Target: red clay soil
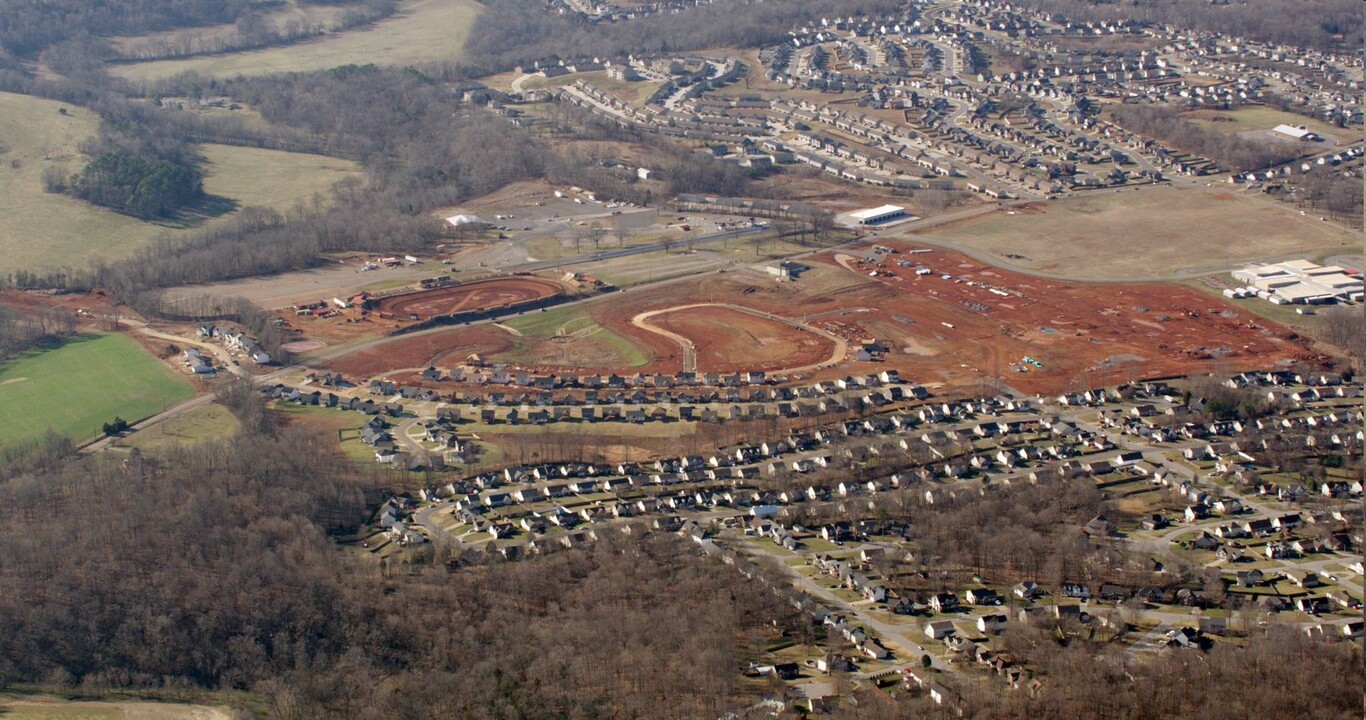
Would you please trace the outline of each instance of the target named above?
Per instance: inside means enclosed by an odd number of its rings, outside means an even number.
[[[732,372],[748,370],[766,371],[814,365],[830,359],[835,344],[826,337],[800,329],[796,326],[724,307],[704,306],[678,310],[654,316],[649,320],[651,324],[689,339],[695,344],[699,372]]]
[[[852,362],[805,376],[818,379],[897,368],[905,378],[945,391],[979,391],[984,378],[997,377],[1022,392],[1048,394],[1156,377],[1286,366],[1300,361],[1322,368],[1332,363],[1290,330],[1216,298],[1177,284],[1088,284],[1049,280],[995,268],[952,252],[936,249],[926,254],[897,254],[877,265],[852,269],[849,283],[806,280],[776,284],[746,273],[707,274],[694,281],[609,297],[588,306],[597,323],[639,345],[652,361],[641,368],[582,368],[587,372],[675,372],[681,368],[681,350],[673,340],[632,325],[630,319],[641,312],[703,302],[740,305],[786,317],[800,316],[808,322],[854,342],[875,338],[890,349],[881,362]],[[775,323],[720,307],[658,315],[652,321],[695,340],[703,371],[765,369],[768,337],[789,344],[788,330]],[[334,368],[359,378],[380,371],[423,366],[445,352],[441,365],[453,365],[473,351],[486,357],[513,348],[512,339],[495,328],[480,326],[402,340],[334,363]],[[926,276],[896,264],[897,259],[923,264],[935,270]],[[1022,370],[1024,355],[1040,360],[1044,367]],[[838,268],[831,252],[811,259]],[[872,268],[890,275],[867,277]],[[908,250],[913,244],[884,242]]]
[[[392,313],[398,318],[406,318],[415,314],[421,320],[436,316],[526,302],[560,294],[564,289],[553,281],[532,277],[507,277],[473,282],[450,287],[393,296],[379,301],[379,311]]]
[[[483,357],[510,349],[514,344],[507,332],[490,325],[454,328],[440,332],[399,338],[380,346],[340,358],[328,364],[328,368],[341,373],[351,381],[369,378],[377,374],[407,368],[424,368],[434,363],[446,367],[458,364],[475,352]]]
[[[971,384],[989,376],[1001,377],[1008,385],[1029,393],[1051,393],[1154,377],[1272,367],[1300,361],[1322,366],[1330,360],[1316,353],[1292,331],[1192,289],[1174,284],[1087,284],[1048,280],[994,268],[955,253],[936,249],[929,253],[893,256],[877,264],[858,267],[864,273],[877,268],[877,292],[869,292],[877,310],[831,321],[842,335],[873,335],[893,347],[883,365],[898,368],[903,375],[928,383]],[[915,275],[915,269],[897,265],[899,259],[931,267],[931,275]],[[1042,362],[1044,367],[1018,371],[1026,354]],[[833,255],[822,255],[815,260],[836,265]],[[908,243],[886,243],[895,247],[914,248]],[[1004,296],[991,292],[991,288],[1009,293]]]

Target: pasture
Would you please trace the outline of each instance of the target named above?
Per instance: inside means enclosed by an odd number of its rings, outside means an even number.
[[[1183,113],[1182,118],[1195,123],[1203,127],[1223,133],[1236,133],[1268,131],[1280,124],[1303,126],[1316,133],[1331,137],[1342,136],[1345,131],[1315,119],[1270,107],[1251,105],[1232,110],[1197,110]],[[1329,146],[1311,143],[1305,143],[1306,150],[1320,151],[1327,150]]]
[[[431,62],[454,61],[462,57],[464,42],[482,6],[472,0],[409,0],[392,16],[367,27],[358,28],[279,47],[183,59],[126,64],[110,67],[112,74],[132,80],[153,80],[191,71],[221,77],[321,70],[352,63],[400,66]]]
[[[193,445],[212,440],[220,440],[232,437],[240,430],[240,423],[224,405],[213,403],[192,409],[130,436],[118,442],[119,447],[137,447],[145,451],[164,450],[172,447]]]
[[[0,275],[20,269],[45,270],[83,266],[92,261],[112,261],[127,256],[160,235],[182,232],[188,227],[222,222],[236,211],[223,206],[215,216],[187,217],[175,222],[146,222],[43,189],[42,174],[48,167],[58,167],[68,174],[79,171],[90,160],[79,152],[79,144],[97,133],[100,117],[87,109],[29,96],[0,92]],[[315,155],[216,145],[200,146],[205,159],[205,191],[222,205],[238,208],[256,205],[282,210],[327,190],[336,182],[359,173],[357,166],[349,161]]]
[[[101,433],[101,426],[119,416],[131,424],[196,395],[190,382],[156,360],[132,339],[119,334],[91,334],[78,335],[52,348],[30,352],[0,364],[0,446],[38,438],[51,429],[80,443],[95,437]]]
[[[206,706],[140,701],[70,701],[52,697],[33,696],[21,698],[0,698],[0,717],[11,720],[225,720],[232,716],[226,709]]]
[[[922,237],[990,254],[1001,264],[1079,279],[1105,280],[1178,276],[1202,269],[1213,271],[1238,263],[1260,259],[1322,254],[1360,248],[1360,235],[1299,214],[1279,204],[1219,187],[1147,186],[1116,191],[1104,190],[999,211],[928,230]],[[913,227],[907,237],[916,237]]]

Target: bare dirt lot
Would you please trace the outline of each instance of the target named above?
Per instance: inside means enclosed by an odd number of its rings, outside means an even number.
[[[1231,305],[1178,285],[1165,283],[1093,284],[1048,280],[994,268],[960,254],[937,249],[925,254],[902,253],[860,265],[832,254],[818,257],[817,261],[850,265],[850,272],[877,272],[874,283],[847,294],[846,302],[856,296],[869,311],[831,315],[828,328],[853,336],[873,335],[890,346],[883,364],[921,381],[962,385],[994,376],[1025,392],[1049,393],[1168,375],[1271,366],[1299,361],[1325,363],[1287,328],[1240,312]],[[1042,369],[1023,362],[1026,355],[1042,363]],[[883,241],[906,251],[916,246]],[[918,267],[932,272],[917,275]]]
[[[432,290],[394,296],[379,301],[378,311],[394,313],[395,317],[423,320],[436,316],[516,304],[558,295],[564,292],[564,288],[552,281],[531,277],[510,277],[480,281]]]
[[[384,373],[402,369],[425,368],[433,364],[448,366],[459,364],[473,353],[483,357],[512,349],[512,336],[500,328],[488,324],[466,328],[452,328],[443,332],[397,338],[390,342],[331,362],[328,366],[349,378],[366,379]]]
[[[657,314],[650,322],[666,331],[680,336],[693,343],[696,349],[698,367],[709,372],[731,372],[747,370],[769,371],[818,364],[831,358],[834,344],[830,339],[793,325],[723,306],[706,305]]]
[[[1361,236],[1314,219],[1301,217],[1281,206],[1223,188],[1152,186],[1114,192],[1109,190],[1006,209],[928,230],[925,238],[991,254],[1006,265],[1082,279],[1117,279],[1166,277],[1197,269],[1213,270],[1253,259],[1337,252],[1361,247]]]

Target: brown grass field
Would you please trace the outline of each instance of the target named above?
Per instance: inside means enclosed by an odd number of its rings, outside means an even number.
[[[473,0],[406,0],[397,14],[367,27],[358,28],[279,47],[175,60],[153,61],[112,66],[112,74],[135,81],[160,79],[191,71],[222,77],[319,70],[352,63],[400,66],[422,63],[460,60],[465,39],[482,6]]]
[[[1361,236],[1320,221],[1302,217],[1286,208],[1221,188],[1153,186],[1115,192],[1107,190],[1004,210],[928,230],[924,237],[991,254],[1004,265],[1086,279],[1154,278],[1201,268],[1214,269],[1240,262],[1269,257],[1328,254],[1361,247]],[[914,239],[914,226],[905,231]]]

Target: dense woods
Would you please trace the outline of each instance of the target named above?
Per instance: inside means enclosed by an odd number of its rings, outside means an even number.
[[[1218,32],[1265,42],[1286,43],[1320,49],[1344,47],[1360,50],[1361,38],[1361,4],[1355,0],[1233,0],[1223,3],[1206,0],[1144,0],[1140,2],[1103,2],[1096,0],[1022,0],[1018,4],[1080,21],[1135,20],[1178,25],[1200,31]]]
[[[1184,151],[1206,157],[1228,168],[1239,171],[1255,170],[1275,164],[1282,164],[1298,157],[1301,151],[1298,147],[1273,141],[1252,141],[1231,133],[1226,134],[1203,128],[1180,117],[1180,110],[1172,107],[1151,105],[1117,105],[1111,110],[1117,123],[1131,130],[1157,139]]]
[[[1222,642],[1210,653],[1180,650],[1142,661],[1102,642],[1074,637],[1060,642],[1054,633],[1015,625],[1001,637],[1009,652],[1040,671],[1043,686],[1035,693],[985,685],[963,685],[961,714],[936,704],[923,690],[911,702],[882,703],[862,716],[874,720],[966,717],[990,720],[1025,717],[1042,720],[1101,718],[1120,720],[1153,720],[1178,717],[1199,720],[1238,720],[1244,718],[1310,717],[1334,720],[1361,717],[1361,645],[1355,642],[1329,643],[1309,639],[1295,629],[1281,626],[1255,630],[1245,646]]]
[[[203,173],[197,166],[153,157],[143,157],[121,150],[101,155],[67,180],[48,189],[65,190],[76,197],[142,219],[149,219],[172,216],[179,210],[203,197]]]
[[[261,693],[272,717],[415,718],[714,717],[740,703],[738,642],[768,620],[783,619],[790,610],[722,564],[702,561],[675,536],[611,540],[520,564],[462,565],[440,552],[421,565],[378,563],[364,553],[337,550],[332,534],[352,532],[366,516],[369,479],[359,474],[320,436],[266,425],[259,433],[154,458],[135,453],[122,462],[96,458],[11,477],[0,492],[0,683],[31,682],[100,688],[245,688]]]

